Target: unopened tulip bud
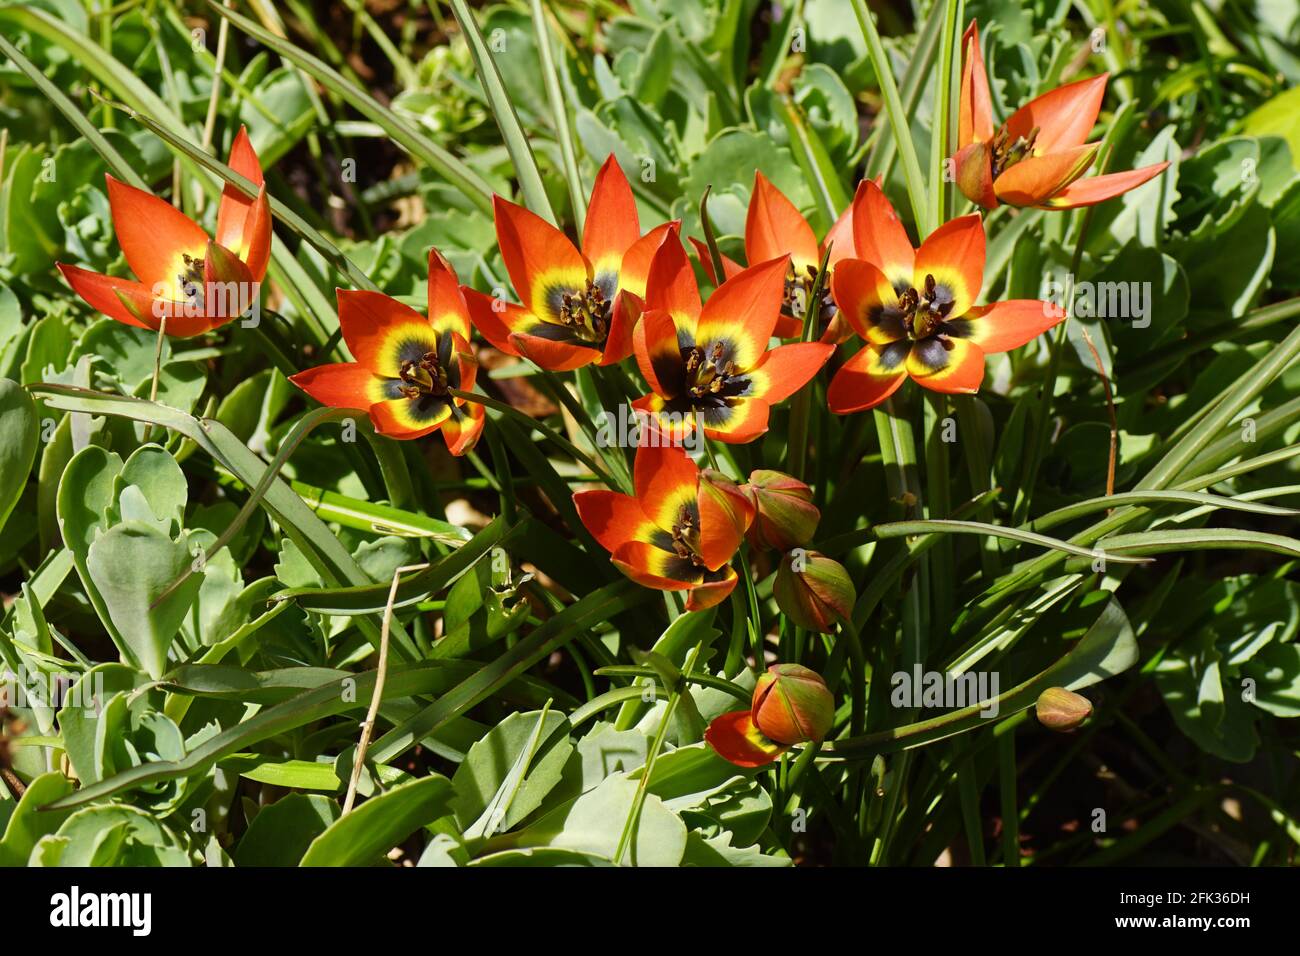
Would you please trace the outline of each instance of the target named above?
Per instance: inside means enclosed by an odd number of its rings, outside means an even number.
[[[823,633],[832,633],[836,624],[849,618],[856,599],[854,587],[847,571],[841,564],[819,553],[796,548],[785,555],[777,571],[773,587],[773,593],[780,610],[798,626]]]
[[[788,475],[773,470],[757,470],[751,473],[749,481],[743,488],[756,508],[756,517],[747,535],[753,547],[785,551],[797,547],[805,547],[812,541],[820,519],[820,511],[812,504],[813,492],[808,485]]]
[[[1038,698],[1036,704],[1036,715],[1039,722],[1049,729],[1060,732],[1067,732],[1076,729],[1092,713],[1092,704],[1087,698],[1061,687],[1053,687],[1045,690]]]
[[[821,676],[809,669],[797,664],[775,664],[758,679],[753,696],[751,714],[753,722],[764,736],[783,745],[821,741],[833,726],[835,708],[834,699]]]

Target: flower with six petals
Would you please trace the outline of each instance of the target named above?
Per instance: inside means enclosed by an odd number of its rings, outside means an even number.
[[[649,272],[645,311],[634,331],[636,362],[653,392],[633,402],[633,407],[651,417],[656,428],[679,441],[698,427],[709,437],[728,443],[749,443],[767,430],[770,407],[784,400],[810,380],[827,360],[835,346],[816,342],[787,344],[767,350],[778,317],[788,267],[785,255],[750,267],[727,279],[703,304],[693,270],[680,242],[670,236],[655,254]]]
[[[108,276],[63,263],[56,264],[73,290],[94,309],[126,325],[157,331],[165,319],[165,333],[182,338],[204,334],[246,313],[257,299],[258,287],[266,272],[271,250],[271,216],[260,164],[244,128],[240,128],[232,146],[228,165],[260,187],[254,200],[228,183],[223,192],[218,209],[215,240],[203,228],[166,201],[107,175],[107,190],[115,233],[136,280]]]
[[[583,523],[600,545],[610,551],[614,565],[635,582],[654,589],[687,592],[686,610],[698,610],[714,606],[729,595],[737,583],[737,573],[729,565],[753,517],[753,505],[735,483],[712,470],[701,471],[681,447],[667,443],[667,436],[652,432],[637,451],[634,467],[635,496],[604,490],[577,491],[572,498]]]
[[[970,201],[989,209],[1002,205],[1062,209],[1093,205],[1138,187],[1161,173],[1169,164],[1164,162],[1133,170],[1082,179],[1095,160],[1101,144],[1086,142],[1099,114],[1109,74],[1103,74],[1058,87],[1021,106],[995,131],[988,78],[980,50],[977,24],[973,20],[963,36],[964,63],[959,101],[958,150],[953,158],[957,185]]]
[[[434,250],[430,250],[427,317],[380,292],[338,290],[339,320],[343,338],[356,361],[319,366],[291,376],[291,381],[325,406],[366,410],[377,432],[398,439],[412,439],[440,430],[451,454],[461,455],[474,446],[484,425],[484,406],[450,394],[449,390],[472,391],[478,366],[468,341],[470,326],[468,310],[453,268]]]
[[[586,217],[581,252],[560,230],[532,212],[498,196],[494,198],[494,215],[499,246],[510,279],[523,304],[519,306],[465,287],[464,291],[474,325],[495,347],[508,354],[525,357],[542,368],[557,371],[571,370],[594,362],[605,365],[623,361],[632,351],[632,330],[640,310],[650,259],[668,234],[678,229],[675,222],[661,224],[642,237],[632,189],[612,153],[597,174]]]
[[[831,411],[842,414],[872,408],[891,396],[909,376],[930,390],[948,393],[975,393],[984,376],[984,356],[1021,346],[1064,319],[1063,309],[1041,300],[1012,300],[984,306],[974,305],[982,286],[985,261],[985,235],[979,215],[968,215],[947,222],[914,249],[896,212],[875,184],[869,182],[860,197],[854,220],[859,259],[840,262],[832,280],[832,291],[842,316],[867,344],[835,374],[826,394]]]

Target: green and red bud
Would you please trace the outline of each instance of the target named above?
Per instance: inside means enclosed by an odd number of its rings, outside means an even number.
[[[751,709],[726,713],[713,720],[705,732],[705,739],[720,756],[738,766],[752,768],[766,765],[777,759],[793,745],[822,741],[834,725],[835,701],[823,679],[815,672],[796,664],[773,664],[758,680],[752,698]]]
[[[773,592],[779,609],[799,627],[823,633],[833,633],[837,623],[848,620],[856,600],[856,593],[848,573],[841,564],[818,552],[795,548],[783,557],[774,579]]]
[[[785,551],[797,547],[804,547],[811,543],[820,519],[820,512],[812,502],[813,490],[801,481],[781,472],[761,469],[751,472],[748,483],[741,487],[753,503],[757,515],[746,536],[755,548]]]
[[[773,665],[758,679],[752,699],[751,715],[754,722],[763,735],[776,742],[789,745],[800,743],[822,741],[834,723],[835,701],[821,676],[806,667],[791,663]]]
[[[1092,712],[1092,704],[1087,698],[1061,687],[1051,687],[1042,692],[1036,702],[1035,710],[1037,718],[1042,725],[1053,731],[1062,732],[1072,731],[1081,725]]]

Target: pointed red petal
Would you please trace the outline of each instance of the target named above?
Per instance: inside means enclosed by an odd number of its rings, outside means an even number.
[[[619,274],[618,287],[620,291],[628,291],[644,300],[650,267],[655,253],[664,242],[671,241],[679,243],[680,219],[658,225],[632,244],[624,254]]]
[[[835,350],[835,345],[819,342],[808,342],[783,345],[766,352],[760,363],[749,375],[753,386],[750,397],[760,398],[771,405],[776,405],[788,398],[809,382],[826,363]]]
[[[694,341],[705,349],[712,342],[729,342],[734,348],[731,358],[740,370],[754,368],[773,334],[780,313],[789,261],[783,256],[750,267],[722,284],[709,298],[705,304],[694,332]]]
[[[160,283],[171,289],[175,287],[177,276],[186,272],[183,254],[200,261],[204,258],[209,237],[201,227],[169,203],[149,193],[121,182],[109,175],[106,179],[109,199],[115,232],[130,267],[143,284],[151,288]]]
[[[654,254],[648,273],[645,301],[646,309],[661,309],[671,314],[679,327],[693,331],[702,309],[700,294],[694,272],[682,246],[675,233],[666,238]]]
[[[95,310],[126,325],[141,328],[151,327],[135,313],[151,314],[154,297],[151,290],[139,282],[104,275],[63,263],[55,263],[71,288]],[[132,303],[131,309],[125,304],[124,299]]]
[[[1163,172],[1168,166],[1169,162],[1163,162],[1139,169],[1108,174],[1077,180],[1040,205],[1053,209],[1064,209],[1094,205],[1143,185]]]
[[[910,345],[906,341],[890,345],[865,347],[839,369],[832,380],[827,393],[828,406],[836,415],[869,409],[883,402],[899,388],[907,378],[905,364]]]
[[[595,349],[555,340],[524,332],[511,333],[510,341],[519,354],[540,367],[552,371],[569,371],[599,361],[602,354]]]
[[[959,104],[958,128],[958,147],[963,148],[971,143],[990,140],[994,133],[990,92],[985,66],[980,48],[977,23],[972,21],[963,35],[964,68],[962,75]]]
[[[1086,143],[1088,136],[1096,122],[1104,96],[1109,74],[1104,73],[1056,88],[1032,100],[1013,113],[1004,125],[1012,142],[1021,137],[1027,137],[1036,126],[1038,131],[1034,141],[1034,155],[1039,155],[1076,148]]]
[[[1025,207],[1043,204],[1083,175],[1094,161],[1100,144],[1094,144],[1028,158],[1011,166],[993,181],[998,200],[1010,205]]]
[[[218,242],[242,256],[247,238],[245,224],[255,201],[233,185],[225,184],[219,206],[215,238]],[[227,164],[236,172],[251,180],[258,188],[264,184],[264,178],[257,155],[251,144],[245,127],[241,126],[234,140]]]
[[[974,343],[986,354],[994,354],[1020,347],[1056,325],[1064,318],[1064,311],[1055,304],[1038,300],[1008,300],[988,306],[974,308],[961,318],[949,323],[955,330],[955,334]]]
[[[748,207],[745,231],[745,247],[747,262],[759,263],[789,255],[796,274],[803,274],[808,266],[818,266],[820,258],[816,237],[806,220],[793,203],[760,172],[755,172],[755,182]]]
[[[508,273],[522,303],[538,316],[551,316],[558,307],[555,301],[558,292],[584,292],[589,273],[587,262],[564,233],[532,212],[494,195],[494,215],[499,247]]]
[[[637,208],[631,187],[612,152],[597,173],[586,216],[582,242],[582,252],[591,264],[595,275],[610,274],[618,275],[626,252],[641,238]]]
[[[726,576],[720,580],[701,583],[690,588],[685,605],[685,609],[692,612],[706,609],[718,605],[730,595],[738,582],[738,578],[734,569],[727,567],[725,571]]]
[[[907,333],[897,312],[886,314],[885,308],[893,309],[897,304],[897,296],[887,276],[875,265],[867,261],[851,259],[841,263],[832,276],[831,290],[838,309],[837,316],[845,321],[864,339],[882,345],[905,337]]]
[[[938,284],[946,285],[952,295],[952,306],[949,315],[960,316],[970,309],[981,291],[986,253],[986,240],[981,218],[977,213],[951,220],[932,233],[917,252],[913,275],[913,286],[919,290],[924,290],[927,275],[932,275]]]
[[[891,282],[911,282],[916,253],[895,210],[878,185],[871,181],[864,181],[860,186],[854,200],[853,228],[856,258],[872,263],[888,277]]]
[[[933,338],[915,342],[908,356],[906,366],[908,374],[919,384],[934,391],[957,394],[972,394],[978,391],[984,375],[984,355],[980,348],[969,341],[957,338],[949,339],[950,349],[937,339]]]
[[[704,242],[693,237],[688,237],[691,244],[701,265],[709,279],[715,286],[720,283],[715,273],[711,256],[707,246]],[[720,254],[722,261],[725,278],[731,278],[745,268],[724,254]]]
[[[390,398],[383,391],[384,379],[376,375],[363,365],[354,362],[320,365],[289,377],[291,381],[318,402],[329,407],[367,409],[375,403]]]
[[[392,378],[398,377],[403,359],[419,358],[418,350],[435,351],[434,332],[425,317],[408,306],[379,292],[364,290],[341,290],[337,291],[339,320],[343,337],[356,361],[377,374]]]
[[[436,249],[431,248],[428,257],[427,304],[427,314],[430,325],[440,333],[446,331],[455,332],[468,341],[471,334],[471,324],[467,305],[453,267]]]
[[[771,741],[762,735],[754,724],[749,710],[740,710],[721,715],[713,720],[705,731],[705,739],[721,757],[740,767],[755,768],[771,763],[789,748]]]
[[[656,526],[649,520],[636,499],[630,496],[606,490],[579,491],[573,495],[574,505],[583,524],[600,545],[612,553],[628,541],[648,541]]]

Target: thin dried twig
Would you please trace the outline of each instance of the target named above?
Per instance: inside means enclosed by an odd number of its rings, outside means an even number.
[[[349,813],[353,807],[360,775],[371,740],[385,684],[387,667],[390,631],[393,609],[396,599],[398,585],[402,574],[427,568],[428,563],[399,567],[395,569],[383,616],[376,680],[353,763],[348,787],[342,811],[343,816]]]

